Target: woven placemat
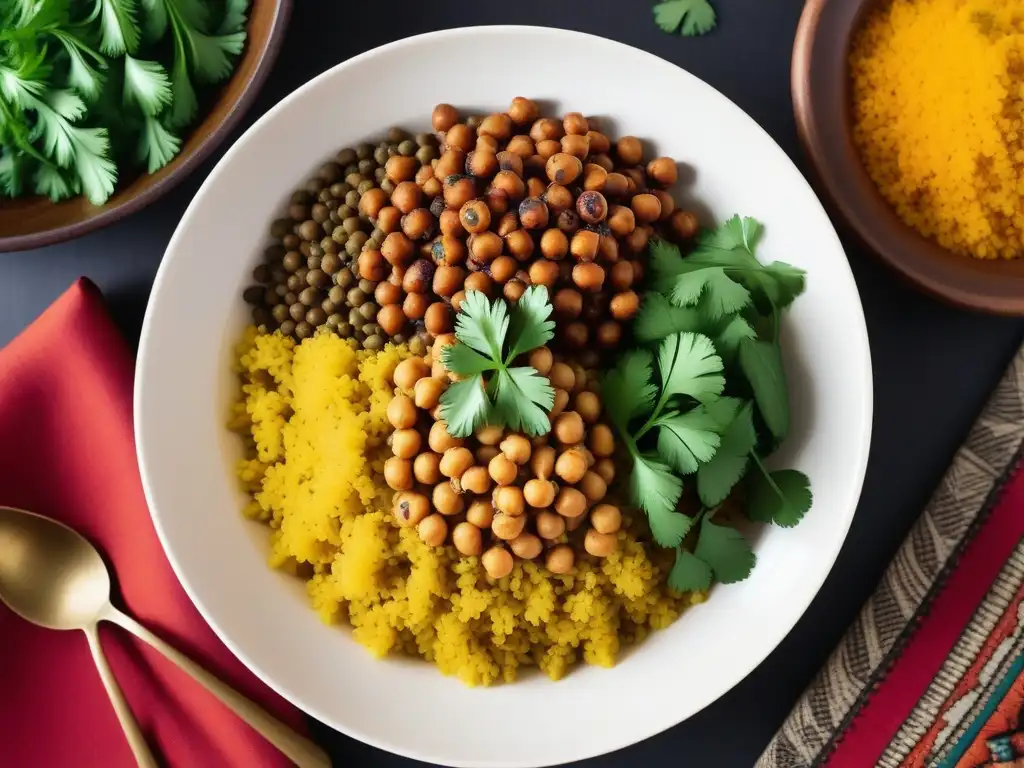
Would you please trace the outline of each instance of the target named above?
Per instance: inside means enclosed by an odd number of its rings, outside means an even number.
[[[1018,352],[935,493],[857,619],[760,758],[756,768],[801,768],[826,765],[830,768],[993,766],[1024,766],[1024,724],[1020,709],[1024,696],[1024,473],[1019,472],[1024,444],[1024,349]]]

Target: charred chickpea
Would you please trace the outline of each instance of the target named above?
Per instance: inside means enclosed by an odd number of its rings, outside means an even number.
[[[556,492],[554,484],[549,480],[543,480],[535,478],[527,481],[524,487],[523,492],[526,503],[531,507],[538,509],[543,509],[548,507],[554,502]]]
[[[448,530],[446,521],[441,515],[436,513],[428,516],[421,521],[417,527],[418,534],[423,542],[432,547],[439,547],[443,545],[447,537]]]
[[[426,293],[429,287],[431,286],[436,269],[434,265],[431,261],[424,259],[418,259],[407,269],[403,277],[402,284],[403,289],[408,294],[421,294]]]
[[[499,141],[503,141],[509,139],[512,134],[512,120],[508,114],[502,113],[493,113],[482,120],[478,129],[480,134],[492,137]]]
[[[577,291],[571,288],[562,288],[554,295],[553,302],[553,308],[558,315],[571,318],[576,318],[582,313],[582,295]]]
[[[396,186],[392,194],[391,199],[392,204],[404,214],[407,214],[419,207],[422,199],[422,192],[417,184],[412,181],[402,182]]]
[[[531,560],[539,556],[543,551],[543,545],[540,539],[532,533],[523,533],[509,542],[509,545],[515,555],[525,560]]]
[[[551,549],[547,554],[545,561],[545,565],[550,572],[557,575],[564,575],[568,574],[573,570],[575,563],[575,555],[572,548],[566,544],[561,544]]]
[[[543,376],[547,376],[553,367],[553,355],[550,349],[546,347],[539,347],[531,352],[528,359],[530,367],[534,368]]]
[[[639,308],[639,297],[634,291],[630,290],[614,295],[610,303],[610,310],[613,317],[617,320],[629,320],[635,316]]]
[[[434,508],[443,515],[450,516],[458,514],[462,512],[464,508],[464,501],[461,495],[455,491],[451,483],[443,481],[434,486],[431,499]]]
[[[481,529],[489,529],[492,523],[494,514],[493,507],[490,502],[482,500],[478,500],[471,503],[467,510],[466,515],[467,521]]]
[[[359,202],[359,211],[371,218],[377,218],[380,212],[388,203],[388,194],[382,189],[374,187],[363,194]]]
[[[432,127],[434,131],[441,132],[446,132],[459,121],[459,116],[457,111],[453,105],[442,103],[435,106],[432,113]]]
[[[699,223],[695,215],[689,212],[682,210],[676,210],[669,219],[669,225],[673,235],[679,240],[688,240],[696,236],[699,230]]]
[[[416,358],[410,358],[403,361],[396,366],[393,376],[395,385],[398,389],[411,392],[417,381],[427,375],[429,370],[426,364],[423,360]]]
[[[460,264],[466,260],[466,248],[464,242],[455,236],[449,235],[443,235],[431,245],[431,257],[436,264],[442,264],[452,266]]]
[[[531,123],[537,119],[538,115],[538,107],[533,101],[525,97],[518,96],[513,98],[508,111],[508,115],[514,123],[521,125]]]
[[[596,424],[600,418],[602,407],[600,399],[595,393],[588,391],[582,391],[577,394],[574,401],[574,409],[583,419],[588,424]]]
[[[461,478],[466,471],[473,466],[474,458],[471,452],[466,447],[454,447],[446,450],[442,456],[439,467],[440,471],[445,477],[452,478]]]
[[[426,496],[420,493],[410,492],[396,494],[393,504],[393,511],[396,519],[401,527],[411,527],[417,525],[430,514],[430,503]]]
[[[542,285],[550,289],[554,286],[559,276],[559,269],[556,263],[546,259],[539,259],[530,265],[528,273],[530,279],[530,283],[534,285]]]
[[[630,234],[635,229],[636,223],[636,218],[631,208],[619,205],[614,205],[610,207],[607,223],[612,233],[618,237],[624,237]]]
[[[381,281],[376,287],[374,291],[374,299],[382,308],[389,305],[399,305],[403,297],[401,288],[386,281]]]
[[[445,451],[451,448],[463,446],[464,442],[463,439],[453,437],[448,433],[446,421],[438,420],[431,427],[428,436],[428,445],[433,452],[443,455]]]
[[[417,482],[424,484],[433,485],[440,481],[441,477],[440,468],[440,464],[441,456],[432,452],[425,452],[417,455],[413,462],[413,474]]]
[[[491,276],[494,281],[500,283],[504,283],[513,278],[517,270],[518,266],[517,262],[510,256],[503,255],[495,259],[491,264]]]
[[[412,243],[404,233],[400,232],[393,232],[388,234],[383,243],[380,251],[383,256],[390,264],[404,266],[408,263],[413,254],[414,248]]]
[[[554,508],[556,512],[566,518],[576,518],[581,516],[587,511],[587,500],[584,494],[580,491],[574,488],[568,487],[562,487],[557,496],[555,501]]]
[[[590,335],[589,330],[586,324],[582,322],[576,321],[563,326],[561,333],[564,340],[568,345],[574,349],[582,349],[588,344]]]
[[[494,232],[486,231],[475,235],[471,235],[468,241],[469,253],[473,260],[480,263],[489,263],[502,254],[503,246],[503,240]]]
[[[411,459],[415,457],[420,450],[422,443],[422,438],[417,430],[410,428],[405,429],[400,429],[393,432],[390,439],[392,450],[395,456],[402,459]]]
[[[594,503],[603,499],[607,492],[607,485],[603,478],[594,471],[588,471],[579,482],[579,488],[587,498],[589,502]]]
[[[411,320],[418,320],[423,318],[430,303],[429,297],[424,294],[411,293],[406,295],[402,305],[402,310],[404,315]]]
[[[392,456],[385,461],[384,468],[384,477],[388,486],[394,490],[400,491],[412,489],[414,481],[412,467],[412,462],[407,459],[403,459],[396,456]]]
[[[640,140],[634,136],[623,136],[616,143],[616,154],[619,160],[623,165],[634,166],[640,163],[643,158],[643,149]]]
[[[400,221],[401,231],[411,240],[417,240],[426,236],[435,225],[435,220],[430,211],[425,208],[418,208],[402,217]]]
[[[478,291],[486,295],[490,294],[493,282],[489,276],[482,272],[474,272],[467,276],[464,286],[466,291]]]
[[[485,202],[478,200],[471,200],[462,206],[459,214],[461,223],[464,229],[468,232],[474,234],[486,231],[490,227],[491,219],[491,213]]]
[[[618,290],[623,291],[629,289],[633,282],[633,266],[631,262],[625,261],[620,261],[611,266],[610,272],[610,282],[612,287]]]
[[[479,147],[467,155],[465,169],[467,174],[478,177],[488,178],[494,175],[499,169],[497,157],[495,153],[491,150],[483,149]]]
[[[466,234],[459,219],[458,210],[447,209],[441,213],[439,220],[439,225],[442,236],[459,238]]]
[[[608,211],[608,205],[606,200],[600,192],[591,190],[582,192],[577,199],[576,204],[576,210],[581,219],[589,224],[596,224],[602,221],[606,218]]]
[[[571,184],[581,175],[583,168],[581,160],[577,157],[563,152],[559,152],[551,156],[546,163],[546,173],[550,181],[565,185]]]
[[[507,301],[514,304],[518,301],[525,292],[526,287],[525,283],[517,279],[513,279],[504,284],[503,294]]]
[[[452,330],[452,323],[451,310],[449,306],[442,302],[435,302],[428,307],[424,319],[426,328],[429,333],[436,334],[448,332]]]
[[[523,175],[523,162],[521,157],[509,150],[505,150],[496,154],[496,159],[498,166],[498,170],[503,171],[511,172],[520,177]]]
[[[583,161],[589,153],[589,139],[584,135],[567,135],[562,138],[560,142],[561,152],[572,155]]]
[[[610,172],[606,178],[603,193],[610,197],[620,198],[624,196],[628,193],[629,185],[629,181],[623,174],[616,172]]]
[[[579,217],[574,210],[568,209],[560,212],[555,222],[558,229],[568,236],[573,235],[579,228],[580,224]]]
[[[622,336],[622,327],[618,322],[611,320],[602,323],[597,330],[597,340],[600,345],[604,347],[615,347],[620,343]]]
[[[573,281],[580,290],[588,292],[596,292],[600,290],[603,284],[605,276],[605,272],[602,267],[591,262],[577,264],[573,267],[572,274]]]
[[[675,161],[669,157],[660,157],[651,160],[647,165],[646,170],[648,178],[661,187],[668,187],[676,183],[678,179],[678,170]]]
[[[508,459],[517,465],[523,465],[529,460],[532,448],[530,441],[522,435],[518,434],[513,434],[508,436],[499,444],[499,448]]]
[[[433,292],[439,296],[446,297],[450,297],[462,287],[465,277],[465,271],[460,267],[441,265],[435,271],[432,286]]]
[[[547,226],[549,217],[549,210],[547,205],[544,201],[537,197],[531,197],[523,200],[519,205],[518,212],[520,222],[523,229],[531,230],[534,229],[542,229]]]
[[[518,517],[524,514],[525,510],[525,501],[523,488],[513,485],[505,485],[495,488],[492,495],[492,499],[495,509],[509,516]]]
[[[524,516],[514,516],[503,513],[499,511],[495,514],[491,525],[491,529],[494,535],[499,539],[509,541],[515,538],[521,534],[525,528],[527,518]]]
[[[583,421],[579,414],[574,411],[569,411],[561,414],[555,419],[553,430],[554,434],[558,441],[564,445],[571,445],[576,444],[583,440],[585,432]]]
[[[567,483],[572,484],[579,483],[587,473],[586,460],[581,450],[574,448],[565,451],[560,455],[555,463],[554,470],[556,475]]]
[[[482,536],[481,531],[477,526],[470,522],[462,522],[454,527],[452,534],[452,542],[456,549],[462,554],[468,556],[480,555],[482,551]]]
[[[491,485],[491,479],[485,467],[481,466],[472,466],[463,473],[460,479],[463,490],[480,495],[487,493],[490,489]]]
[[[444,144],[447,149],[455,149],[467,154],[474,147],[476,136],[476,132],[465,123],[457,123],[449,128],[445,133]]]
[[[597,256],[600,240],[600,236],[595,232],[588,230],[578,230],[574,234],[570,243],[570,251],[575,259],[580,262],[592,262]]]
[[[418,163],[416,158],[397,155],[388,158],[385,165],[385,171],[387,178],[395,184],[411,180],[416,176]]]
[[[533,140],[527,135],[516,135],[511,138],[506,147],[507,152],[519,157],[520,160],[523,164],[528,159],[536,154],[536,148]],[[515,170],[512,168],[504,168],[504,170]],[[519,175],[522,175],[521,170]]]
[[[584,166],[583,177],[583,188],[587,191],[595,191],[600,192],[604,188],[608,173],[603,167],[594,163],[588,163]]]
[[[614,451],[614,438],[610,427],[604,424],[598,424],[593,426],[590,430],[587,441],[587,445],[594,456],[601,458],[611,457]]]
[[[501,579],[506,577],[512,572],[514,564],[513,557],[504,547],[497,545],[487,550],[481,557],[481,563],[489,576],[494,579]]]
[[[586,135],[590,129],[588,120],[579,112],[570,112],[565,115],[563,119],[563,129],[567,135]]]
[[[517,466],[500,452],[492,458],[488,464],[488,471],[491,477],[497,485],[502,486],[508,485],[515,481],[518,471]]]
[[[395,396],[387,406],[386,414],[389,422],[395,429],[407,429],[415,426],[417,419],[416,407],[412,399],[405,395],[400,394]]]
[[[564,134],[564,128],[560,122],[550,118],[539,118],[532,125],[529,134],[531,139],[535,142],[540,142],[546,140],[559,140]]]
[[[546,480],[550,478],[555,466],[555,449],[550,446],[539,446],[533,452],[531,458],[530,467],[537,479]]]
[[[550,158],[561,151],[561,143],[557,140],[545,140],[537,143],[535,147],[536,153],[535,158],[539,158],[543,161],[545,165]],[[526,162],[526,167],[528,168],[535,164],[540,165],[532,158]]]
[[[507,196],[510,201],[519,201],[525,195],[525,184],[522,178],[511,171],[503,170],[497,173],[491,183],[491,188],[495,190],[500,190]]]
[[[569,401],[569,393],[563,389],[556,389],[555,394],[554,403],[548,417],[553,419],[563,412]]]
[[[661,212],[659,216],[659,221],[669,221],[675,210],[676,206],[674,198],[667,192],[663,190],[656,190],[652,192],[658,199],[661,205]]]
[[[661,204],[657,197],[652,194],[645,193],[634,196],[631,202],[631,208],[637,221],[644,224],[648,224],[657,220],[661,213]]]
[[[466,204],[476,198],[476,186],[470,177],[450,175],[444,180],[443,193],[445,204],[450,209],[459,210]],[[459,222],[463,231],[465,226],[460,215]]]
[[[555,362],[547,375],[552,386],[557,389],[562,389],[569,391],[573,389],[575,385],[575,374],[571,366],[563,362]]]

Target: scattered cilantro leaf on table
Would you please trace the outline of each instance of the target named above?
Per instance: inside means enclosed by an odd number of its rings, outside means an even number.
[[[456,343],[445,346],[440,359],[447,369],[464,378],[449,387],[441,397],[441,416],[447,423],[449,433],[454,437],[466,437],[487,423],[508,427],[532,436],[547,434],[551,427],[548,413],[554,404],[554,390],[549,381],[529,366],[509,367],[517,357],[545,344],[554,336],[554,323],[548,319],[553,311],[545,286],[530,286],[511,310],[502,298],[490,303],[482,292],[468,291],[456,319],[455,328]]]
[[[716,26],[716,15],[714,9],[707,0],[666,0],[654,6],[653,12],[656,22],[661,29],[668,33],[674,33],[678,30],[683,36],[704,35]]]

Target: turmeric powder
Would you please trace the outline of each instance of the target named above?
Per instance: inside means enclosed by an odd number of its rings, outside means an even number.
[[[1024,0],[885,0],[869,13],[853,40],[850,56],[854,141],[871,178],[904,222],[948,250],[981,259],[1024,257]]]

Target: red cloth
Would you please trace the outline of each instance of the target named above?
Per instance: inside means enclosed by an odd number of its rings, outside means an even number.
[[[132,424],[132,356],[105,311],[101,295],[92,284],[81,279],[19,337],[0,352],[0,504],[32,510],[65,521],[91,540],[108,559],[116,586],[115,603],[218,676],[298,728],[302,716],[258,681],[219,641],[186,596],[165,557],[148,514],[136,464]],[[0,764],[7,768],[117,768],[135,765],[81,633],[52,631],[28,624],[0,604]],[[286,766],[290,762],[226,708],[164,658],[118,628],[107,625],[101,629],[102,644],[119,683],[158,761],[172,768],[212,768],[222,766]]]

